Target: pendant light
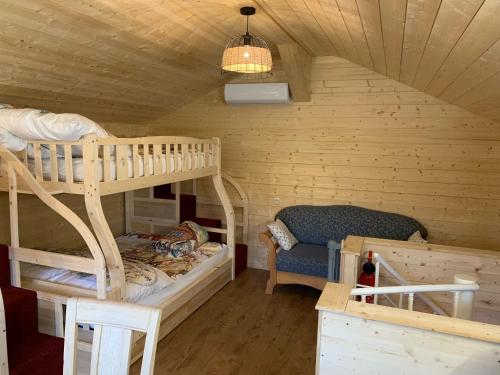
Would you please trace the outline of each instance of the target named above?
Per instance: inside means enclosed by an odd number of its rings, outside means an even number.
[[[272,58],[270,50],[265,40],[255,35],[249,34],[249,17],[257,12],[254,7],[242,7],[239,12],[247,18],[247,28],[245,34],[232,38],[226,46],[223,55],[221,68],[223,72],[243,73],[244,78],[264,78],[271,75],[272,65]]]

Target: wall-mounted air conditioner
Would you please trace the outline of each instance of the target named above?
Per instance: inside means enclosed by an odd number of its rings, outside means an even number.
[[[291,102],[290,93],[288,83],[252,83],[248,84],[225,84],[225,101],[229,104],[286,104]]]

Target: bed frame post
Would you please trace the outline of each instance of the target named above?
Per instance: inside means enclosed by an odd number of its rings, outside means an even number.
[[[82,141],[84,160],[84,190],[85,204],[90,221],[105,257],[110,279],[110,286],[112,290],[118,288],[120,291],[119,299],[123,300],[125,297],[125,275],[123,263],[116,242],[103,212],[100,195],[100,184],[99,177],[97,173],[97,163],[99,163],[98,146],[97,137],[94,135],[86,135]]]
[[[226,239],[229,252],[229,256],[232,260],[232,278],[234,281],[235,275],[235,217],[234,210],[227,192],[224,186],[222,178],[221,159],[221,143],[219,138],[213,138],[216,142],[215,159],[217,170],[217,174],[213,175],[212,178],[213,183],[218,196],[221,202],[225,213],[227,226],[227,239]]]
[[[7,172],[8,170],[9,188],[9,201],[10,223],[10,239],[11,247],[17,248],[20,246],[19,235],[18,205],[17,177],[15,170],[9,162],[8,162]],[[10,264],[11,272],[11,284],[14,286],[21,287],[20,264],[17,260],[11,260]]]
[[[0,291],[0,375],[9,375],[8,366],[7,340],[6,333],[6,326],[5,309],[2,294]]]

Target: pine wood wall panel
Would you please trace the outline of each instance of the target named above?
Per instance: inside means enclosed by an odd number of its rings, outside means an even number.
[[[433,242],[455,245],[500,250],[500,128],[498,123],[485,119],[340,58],[323,57],[313,59],[311,102],[288,105],[230,106],[223,104],[223,90],[216,90],[162,119],[147,130],[151,133],[202,136],[221,136],[223,144],[223,169],[239,180],[249,195],[250,203],[250,266],[265,267],[265,254],[256,237],[281,207],[296,204],[350,204],[408,215],[420,220],[429,230]],[[284,80],[283,72],[277,72],[276,81]]]

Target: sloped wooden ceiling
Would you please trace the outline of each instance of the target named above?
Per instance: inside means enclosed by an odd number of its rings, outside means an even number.
[[[314,56],[329,54],[340,56],[392,78],[488,118],[500,120],[500,0],[287,0],[258,0],[273,19],[277,22]]]
[[[223,49],[232,35],[243,33],[245,20],[239,13],[239,4],[225,1],[91,0],[0,0],[0,101],[20,106],[31,106],[57,111],[74,111],[102,121],[144,122],[161,116],[222,84],[219,65]],[[265,37],[278,43],[289,41],[289,36],[262,11],[253,24]]]
[[[313,56],[337,55],[491,119],[500,120],[500,0],[259,0],[253,1],[217,0],[0,0],[0,101],[46,108],[55,111],[75,111],[102,121],[142,122],[159,117],[222,84],[218,65],[224,46],[230,37],[243,31],[245,21],[238,11],[240,6],[252,5],[257,7],[257,15],[251,18],[251,30],[270,42],[277,58],[276,44],[297,42]]]

